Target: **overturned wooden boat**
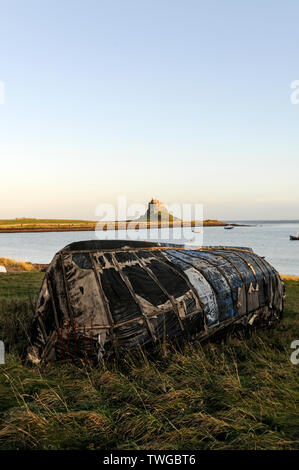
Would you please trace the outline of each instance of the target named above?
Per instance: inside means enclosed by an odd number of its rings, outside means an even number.
[[[85,241],[71,244],[56,254],[46,273],[38,299],[28,358],[35,363],[48,360],[75,358],[89,358],[100,361],[114,354],[119,355],[125,352],[157,343],[172,342],[182,338],[197,338],[202,340],[238,325],[248,328],[258,325],[270,326],[280,319],[283,311],[284,287],[277,271],[263,258],[258,256],[249,248],[231,247],[207,247],[196,249],[147,242],[109,241]]]

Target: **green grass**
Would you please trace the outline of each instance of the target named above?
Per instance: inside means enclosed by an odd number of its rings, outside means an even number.
[[[298,410],[299,396],[298,377],[299,367],[290,362],[290,343],[299,337],[299,281],[286,281],[287,292],[285,317],[277,329],[257,331],[251,338],[242,340],[230,339],[219,344],[211,343],[203,347],[198,344],[186,344],[180,349],[169,348],[163,355],[159,350],[148,356],[138,355],[124,356],[120,362],[112,361],[99,368],[86,364],[79,367],[65,363],[50,364],[41,368],[25,365],[20,359],[27,345],[26,333],[29,327],[33,309],[24,291],[36,296],[43,273],[25,273],[9,279],[0,276],[0,334],[11,332],[6,364],[0,367],[0,449],[196,449],[299,449],[299,417]]]
[[[91,221],[80,220],[62,219],[47,219],[25,218],[18,218],[16,219],[0,219],[0,226],[3,225],[13,226],[28,225],[39,225],[37,226],[44,225],[50,225],[55,224],[53,225],[64,224],[93,224],[97,222]]]
[[[8,273],[0,274],[0,302],[4,300],[17,299],[27,299],[30,297],[36,297],[42,282],[43,276],[44,278],[44,273],[40,272],[19,272],[15,273]]]
[[[0,231],[5,233],[14,232],[43,231],[62,231],[77,230],[81,229],[90,230],[94,229],[97,223],[98,222],[92,221],[77,220],[57,219],[45,219],[23,218],[18,218],[16,219],[4,219],[0,220]]]
[[[0,219],[0,231],[5,232],[48,231],[69,231],[82,229],[83,230],[92,230],[96,228],[102,227],[102,229],[106,230],[108,226],[112,224],[115,229],[119,228],[124,229],[129,221],[112,221],[105,223],[106,222],[60,219],[45,219],[23,218],[18,218],[16,219]],[[226,223],[221,221],[208,219],[203,221],[203,226],[211,226],[226,225]],[[185,221],[184,224],[194,227],[200,225],[200,222],[194,220],[190,222]],[[171,215],[168,223],[172,223],[176,226],[180,225],[183,221],[173,219]],[[145,220],[143,221],[136,221],[136,224],[143,228],[151,224]],[[152,221],[153,225],[164,226],[168,222],[162,219],[162,221]]]

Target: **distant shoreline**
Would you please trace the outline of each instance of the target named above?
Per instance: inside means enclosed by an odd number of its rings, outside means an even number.
[[[249,226],[235,223],[233,224],[216,220],[212,220],[208,219],[203,221],[185,221],[155,222],[151,223],[145,222],[124,221],[116,222],[95,222],[73,221],[68,224],[66,220],[61,223],[55,220],[51,223],[50,219],[47,223],[42,223],[38,221],[31,223],[21,222],[20,220],[14,221],[10,224],[0,220],[0,233],[30,233],[41,232],[45,233],[50,232],[63,232],[86,231],[93,231],[97,230],[101,231],[114,230],[131,230],[157,228],[200,227],[224,227],[229,225],[236,226]]]

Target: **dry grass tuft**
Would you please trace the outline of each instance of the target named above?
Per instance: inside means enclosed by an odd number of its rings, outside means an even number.
[[[299,281],[299,276],[289,275],[280,275],[283,280],[286,280]]]
[[[180,450],[185,449],[221,449],[225,450],[240,449],[299,449],[299,411],[298,368],[290,360],[292,340],[299,339],[299,283],[294,280],[286,280],[286,297],[285,318],[274,330],[259,330],[249,338],[228,340],[203,346],[195,343],[182,345],[179,349],[169,348],[164,356],[158,351],[147,356],[143,354],[127,354],[120,361],[113,360],[97,368],[85,363],[79,367],[69,363],[54,363],[39,368],[26,365],[20,358],[28,343],[26,333],[32,314],[29,300],[22,297],[14,299],[0,297],[0,333],[8,338],[9,348],[5,365],[1,366],[0,383],[0,449],[117,449],[121,450],[142,449]],[[38,277],[39,273],[10,275],[17,277]]]
[[[28,262],[22,262],[11,259],[4,257],[5,258],[0,258],[0,265],[4,266],[6,268],[8,272],[24,272],[37,271],[37,269],[32,263]]]

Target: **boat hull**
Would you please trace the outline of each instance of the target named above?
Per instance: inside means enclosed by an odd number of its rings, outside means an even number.
[[[73,243],[56,254],[46,273],[36,306],[36,312],[28,357],[34,363],[52,360],[68,359],[79,360],[86,358],[99,362],[113,355],[120,357],[128,351],[177,341],[184,338],[206,340],[227,330],[231,331],[237,325],[245,329],[261,325],[270,326],[280,319],[283,310],[284,286],[277,271],[263,258],[256,255],[250,248],[210,247],[195,249],[153,243],[120,241],[87,241]]]

